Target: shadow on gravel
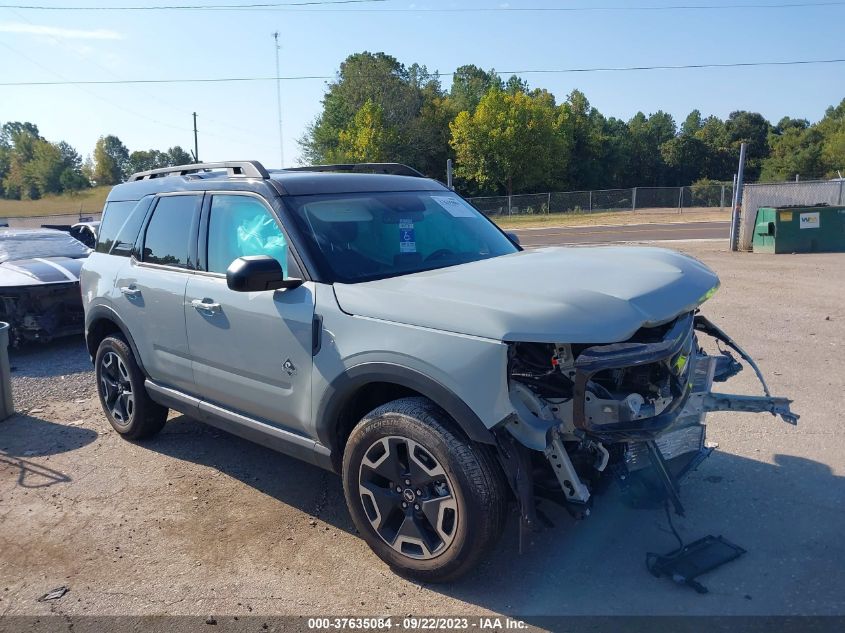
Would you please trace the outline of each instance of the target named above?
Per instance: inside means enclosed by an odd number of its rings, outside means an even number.
[[[556,526],[539,533],[523,555],[518,554],[515,521],[511,521],[496,550],[482,566],[457,583],[427,588],[496,612],[522,617],[534,615],[727,614],[845,614],[845,578],[838,561],[845,559],[845,550],[839,526],[845,505],[845,477],[835,475],[827,465],[795,456],[775,455],[775,465],[717,452],[682,483],[681,494],[688,516],[672,518],[686,544],[709,534],[722,536],[748,550],[746,556],[699,578],[712,593],[704,597],[667,579],[651,577],[645,566],[646,552],[666,553],[678,547],[662,510],[636,510],[626,506],[616,486],[596,501],[592,515],[580,523],[552,508],[547,509]],[[548,628],[548,619],[526,617],[529,623]]]
[[[178,459],[210,467],[284,503],[348,533],[355,533],[355,528],[346,509],[340,478],[317,467],[209,426],[185,416],[179,416],[170,420],[159,435],[140,444],[143,448]]]
[[[845,560],[845,542],[841,537],[841,518],[845,503],[845,477],[837,476],[824,464],[795,456],[777,455],[773,465],[717,451],[683,482],[681,493],[687,510],[686,518],[672,518],[686,543],[709,534],[722,535],[748,550],[747,555],[699,579],[712,593],[704,597],[664,579],[653,578],[645,568],[645,552],[665,553],[677,547],[662,510],[635,510],[626,505],[616,487],[597,499],[591,517],[578,523],[557,506],[542,504],[542,509],[555,525],[535,535],[524,553],[519,555],[515,515],[511,519],[498,545],[481,566],[459,582],[443,585],[426,585],[426,589],[497,612],[517,616],[541,627],[554,628],[543,616],[555,614],[581,615],[788,614],[812,612],[803,605],[817,605],[815,613],[845,613],[845,578],[837,561]],[[148,450],[212,468],[284,503],[354,535],[355,530],[345,506],[339,477],[180,415],[170,422],[159,436],[141,445]]]
[[[84,340],[81,336],[72,336],[55,340],[48,343],[31,343],[19,348],[9,350],[10,362],[13,377],[48,377],[88,372],[92,371],[92,366]]]
[[[28,415],[16,415],[0,423],[0,463],[10,465],[18,469],[18,485],[28,488],[42,488],[57,484],[70,482],[71,478],[63,473],[47,467],[24,459],[28,457],[45,457],[76,450],[93,442],[97,437],[97,433],[89,429],[59,424]]]

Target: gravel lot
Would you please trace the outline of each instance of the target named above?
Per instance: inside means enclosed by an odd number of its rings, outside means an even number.
[[[793,397],[802,422],[795,428],[764,414],[710,415],[709,435],[721,448],[685,481],[682,491],[688,517],[676,521],[684,540],[720,533],[749,550],[746,556],[702,578],[712,592],[703,596],[648,574],[643,563],[646,551],[666,552],[675,546],[661,511],[631,511],[614,494],[598,499],[593,516],[578,524],[554,508],[547,511],[558,527],[538,534],[528,552],[518,555],[513,520],[491,560],[459,584],[425,587],[394,577],[357,536],[344,505],[338,478],[178,415],[154,440],[136,444],[120,440],[105,422],[95,398],[90,366],[81,341],[69,341],[13,354],[14,390],[20,414],[0,425],[0,614],[187,614],[225,618],[250,615],[515,614],[529,619],[544,614],[845,614],[845,547],[842,536],[845,513],[845,446],[842,347],[845,342],[844,255],[773,256],[725,253],[721,243],[679,244],[718,271],[724,286],[704,310],[756,356],[775,394]],[[735,392],[760,393],[751,371],[744,371],[728,385]],[[36,597],[61,584],[71,589],[60,601],[36,602]]]
[[[93,367],[82,339],[74,337],[57,340],[45,345],[33,345],[12,352],[11,357],[13,394],[16,410],[22,412],[41,407],[45,402],[58,401],[73,401],[77,399],[89,397],[96,394],[93,376]]]

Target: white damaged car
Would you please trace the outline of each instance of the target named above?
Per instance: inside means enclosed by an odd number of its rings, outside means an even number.
[[[10,324],[10,345],[15,346],[31,341],[46,342],[58,337],[83,333],[84,326],[79,284],[79,275],[82,263],[90,252],[89,248],[65,232],[49,229],[19,229],[1,228],[0,233],[0,320]]]

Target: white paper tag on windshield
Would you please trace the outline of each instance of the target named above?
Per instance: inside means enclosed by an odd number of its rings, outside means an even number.
[[[457,198],[442,196],[432,196],[432,199],[454,217],[476,217],[476,214],[473,208],[467,203]]]

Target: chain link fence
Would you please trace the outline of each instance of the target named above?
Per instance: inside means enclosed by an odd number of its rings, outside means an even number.
[[[714,209],[729,210],[731,202],[733,185],[720,183],[704,183],[686,187],[640,187],[621,189],[563,192],[470,198],[470,202],[483,213],[491,217],[509,215],[524,215],[558,213],[585,213],[635,211],[644,213],[674,211],[680,212],[695,210]]]
[[[832,205],[845,205],[845,180],[838,180],[747,184],[743,188],[738,249],[749,252],[752,248],[753,234],[756,221],[757,210],[762,207]]]

